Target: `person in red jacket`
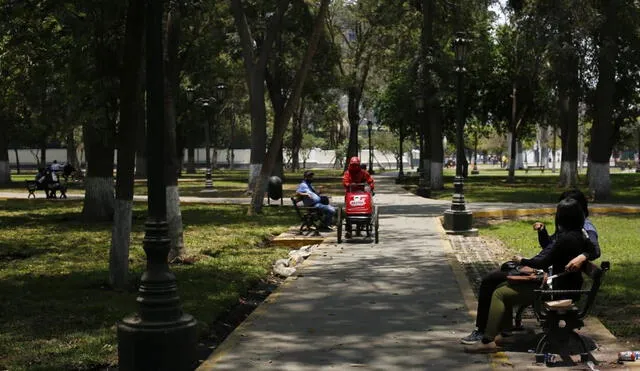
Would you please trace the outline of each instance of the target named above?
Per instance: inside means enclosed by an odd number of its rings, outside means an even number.
[[[343,175],[343,186],[345,187],[345,191],[350,191],[349,185],[355,183],[369,183],[371,195],[374,195],[374,181],[370,174],[366,170],[361,167],[361,163],[359,158],[354,156],[350,159],[348,168]],[[351,238],[352,234],[352,226],[347,222],[346,229],[346,238]],[[351,190],[364,190],[364,186],[361,185],[357,187],[351,187]],[[360,236],[360,227],[358,224],[356,231],[356,235]]]
[[[372,195],[374,191],[374,181],[370,174],[365,170],[361,168],[361,162],[359,158],[354,156],[350,159],[348,168],[345,172],[343,176],[343,185],[346,191],[349,191],[349,185],[353,183],[368,183],[370,187]]]

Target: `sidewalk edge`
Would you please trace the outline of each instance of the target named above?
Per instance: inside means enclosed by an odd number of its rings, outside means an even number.
[[[450,241],[443,226],[438,217],[433,220],[435,220],[445,254],[450,267],[457,282],[465,304],[467,308],[467,312],[472,319],[475,319],[476,315],[477,300],[466,274],[460,266],[456,257]],[[504,352],[498,352],[489,355],[491,369],[496,370],[502,364],[509,363],[509,356]]]

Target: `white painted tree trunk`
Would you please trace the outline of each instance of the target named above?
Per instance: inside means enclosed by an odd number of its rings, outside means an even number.
[[[611,194],[611,190],[610,167],[608,163],[597,163],[591,162],[589,166],[589,188],[596,200],[603,200],[608,198]]]
[[[439,162],[435,162],[431,161],[430,181],[432,190],[439,190],[444,188],[443,173],[443,163]]]
[[[85,180],[85,195],[83,211],[82,213],[85,218],[91,221],[109,221],[113,219],[114,205],[114,186],[112,177],[87,177]]]
[[[577,178],[577,161],[562,161],[561,166],[559,180],[559,185],[566,188],[575,187]]]
[[[168,230],[170,241],[170,249],[168,259],[170,262],[177,257],[183,255],[184,251],[183,228],[178,186],[166,186],[166,201]]]
[[[0,161],[0,184],[10,183],[11,179],[10,172],[9,161]]]
[[[114,218],[109,263],[109,282],[114,289],[121,290],[127,289],[128,283],[128,277],[129,255],[131,237],[132,221],[132,208],[133,202],[130,200],[115,200],[114,207]]]
[[[262,166],[262,164],[250,164],[249,171],[249,179],[248,190],[251,191],[255,188],[255,185],[260,174]]]

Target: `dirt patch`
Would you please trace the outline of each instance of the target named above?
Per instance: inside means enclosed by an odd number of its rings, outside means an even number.
[[[284,282],[284,278],[279,277],[272,274],[250,289],[246,294],[239,298],[237,304],[229,309],[218,317],[210,326],[209,334],[199,342],[197,352],[197,359],[202,361],[206,360],[234,329],[240,325],[262,302]]]

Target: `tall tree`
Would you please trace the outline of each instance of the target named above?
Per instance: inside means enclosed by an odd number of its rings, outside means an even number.
[[[330,0],[321,0],[313,26],[312,33],[309,39],[306,51],[294,76],[290,89],[290,95],[287,97],[283,96],[281,92],[274,92],[280,96],[275,97],[283,106],[281,114],[276,117],[272,138],[265,158],[265,162],[261,170],[252,195],[251,207],[249,210],[249,214],[257,213],[261,211],[267,180],[271,173],[278,157],[281,152],[282,142],[286,129],[300,99],[306,78],[311,66],[312,60],[317,48],[320,38],[323,35],[325,19]]]
[[[178,177],[181,167],[181,162],[182,157],[177,155],[176,134],[176,105],[179,89],[179,79],[180,65],[178,56],[179,48],[181,11],[179,1],[171,1],[166,21],[165,64],[165,118],[166,132],[165,141],[166,145],[165,174],[167,213],[168,233],[171,241],[168,259],[172,260],[182,255],[184,249],[182,215],[180,209],[180,200],[178,186]]]
[[[251,147],[249,181],[249,189],[255,192],[257,180],[256,178],[261,172],[265,155],[267,133],[265,97],[265,77],[266,65],[271,55],[275,38],[280,31],[281,20],[289,5],[290,0],[276,0],[276,7],[269,19],[261,38],[256,37],[257,32],[252,33],[248,22],[244,4],[242,0],[231,0],[231,7],[237,31],[239,35],[245,69],[246,82],[249,92],[251,116]]]
[[[616,0],[604,0],[598,2],[602,16],[602,20],[598,29],[598,55],[597,59],[598,79],[595,95],[594,114],[594,119],[591,131],[591,145],[589,149],[589,187],[595,194],[596,199],[600,200],[607,199],[611,192],[611,182],[609,172],[609,161],[614,143],[613,102],[616,85],[616,61],[618,53],[618,14],[620,6],[620,2]]]
[[[114,205],[114,217],[109,264],[109,281],[113,288],[120,289],[126,289],[128,284],[128,268],[130,237],[132,221],[133,192],[136,145],[137,141],[141,139],[136,137],[140,117],[139,112],[143,97],[140,93],[143,52],[144,18],[145,0],[129,0],[120,83],[120,119],[118,124],[117,141],[118,150],[117,155],[116,197]]]

